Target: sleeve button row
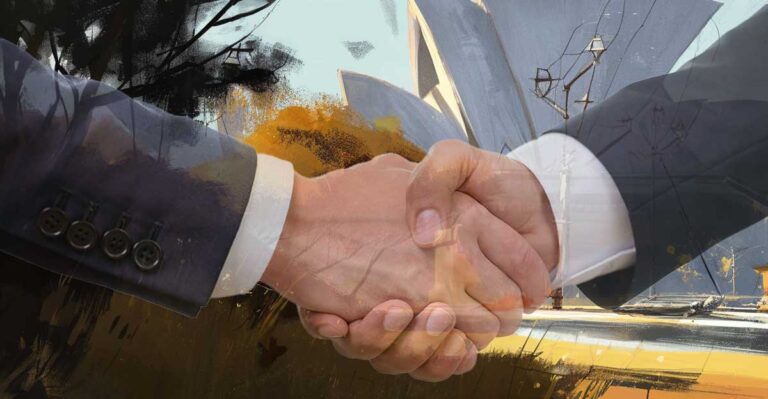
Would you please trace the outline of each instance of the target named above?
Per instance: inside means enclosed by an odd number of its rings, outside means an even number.
[[[141,240],[132,245],[132,240],[126,229],[130,219],[127,215],[123,215],[116,226],[99,237],[99,233],[94,225],[93,220],[98,209],[97,205],[91,204],[84,218],[71,223],[65,209],[70,195],[67,191],[61,194],[55,204],[42,210],[38,217],[37,224],[38,229],[45,237],[56,238],[63,236],[66,242],[70,247],[79,252],[88,252],[100,242],[102,251],[109,259],[117,261],[127,257],[131,252],[134,265],[139,269],[145,272],[156,271],[160,266],[163,259],[163,250],[156,240],[163,226],[155,222],[149,238]]]

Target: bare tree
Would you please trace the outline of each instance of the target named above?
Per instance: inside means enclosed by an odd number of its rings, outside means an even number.
[[[278,82],[278,72],[297,62],[290,51],[280,46],[266,45],[254,36],[255,26],[245,30],[243,24],[247,17],[264,12],[266,18],[277,0],[18,0],[0,2],[0,36],[12,42],[24,45],[29,53],[41,60],[50,58],[56,71],[63,74],[72,74],[109,82],[131,96],[140,97],[176,114],[195,116],[199,113],[199,98],[216,98],[225,94],[229,85],[240,84],[257,91],[267,90]],[[244,33],[231,43],[214,45],[204,39],[212,28],[227,26]]]

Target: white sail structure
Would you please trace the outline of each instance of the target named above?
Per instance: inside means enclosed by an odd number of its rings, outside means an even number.
[[[343,88],[351,104],[367,117],[391,113],[408,122],[409,108],[417,109],[419,124],[409,122],[406,134],[422,146],[437,141],[436,133],[445,129],[444,125],[457,126],[467,141],[484,149],[501,152],[512,149],[553,128],[632,83],[668,72],[705,26],[722,4],[711,0],[409,0],[409,31],[412,69],[416,95],[422,102],[372,81]],[[370,92],[388,92],[387,100],[370,98]],[[442,138],[455,138],[455,129],[449,129]],[[428,106],[444,118],[426,115]],[[359,86],[364,93],[355,93]]]
[[[507,60],[517,79],[523,83],[525,102],[530,110],[536,133],[541,133],[564,123],[563,117],[534,93],[534,79],[538,68],[546,68],[555,80],[549,97],[564,108],[566,104],[564,86],[591,61],[590,48],[595,45],[604,47],[596,66],[572,85],[567,106],[571,117],[581,112],[584,106],[576,101],[585,98],[597,103],[632,83],[669,72],[680,56],[697,36],[722,4],[710,0],[480,0],[491,19],[501,41]]]
[[[345,71],[339,71],[339,77],[342,88],[342,95],[346,104],[372,123],[379,119],[393,116],[398,118],[401,129],[406,138],[427,151],[437,141],[447,139],[458,139],[466,141],[466,137],[460,127],[451,119],[429,105],[424,101],[412,94],[402,89],[381,80],[357,73]]]
[[[485,149],[498,152],[506,146],[512,148],[533,138],[532,125],[521,99],[521,87],[512,74],[490,17],[479,5],[467,0],[410,0],[409,5],[411,44],[418,48],[411,54],[416,56],[417,69],[417,90],[422,95],[432,93],[435,85],[441,98],[446,101],[452,116],[462,123],[470,141]]]

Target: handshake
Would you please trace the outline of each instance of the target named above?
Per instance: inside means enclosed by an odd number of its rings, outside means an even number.
[[[389,374],[407,373],[419,380],[438,381],[473,369],[477,355],[494,337],[512,334],[518,328],[523,312],[532,312],[542,304],[549,293],[550,273],[559,259],[557,227],[546,195],[535,176],[522,164],[503,155],[480,150],[458,141],[446,141],[436,144],[419,165],[395,155],[382,155],[366,163],[311,179],[296,175],[291,203],[282,234],[262,280],[300,307],[302,323],[312,336],[331,340],[338,352],[349,358],[368,360],[377,371]]]

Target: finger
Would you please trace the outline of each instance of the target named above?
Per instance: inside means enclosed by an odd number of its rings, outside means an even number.
[[[445,380],[452,376],[462,363],[469,352],[469,347],[475,347],[466,337],[464,333],[458,330],[454,329],[447,337],[435,352],[425,363],[415,370],[408,374],[418,380],[430,382],[436,382]]]
[[[472,345],[468,348],[468,352],[454,373],[455,375],[459,375],[464,374],[470,371],[476,366],[477,360],[478,352],[474,345]]]
[[[318,313],[307,310],[297,306],[301,323],[307,332],[313,337],[319,339],[330,339],[343,337],[347,335],[349,326],[345,320],[335,315],[322,313]]]
[[[447,140],[436,143],[414,171],[406,195],[406,213],[409,227],[416,243],[423,247],[432,247],[445,241],[440,233],[452,225],[453,193],[458,190],[471,175],[477,164],[476,152],[474,148],[458,140]]]
[[[500,320],[479,302],[468,294],[468,288],[483,286],[484,277],[491,273],[492,265],[481,264],[476,241],[472,234],[465,226],[459,224],[454,226],[451,233],[453,244],[439,247],[435,249],[435,258],[436,264],[435,273],[436,283],[430,294],[430,299],[449,303],[454,309],[457,318],[456,327],[466,333],[467,337],[475,343],[478,348],[483,348],[498,334],[500,327]],[[501,285],[496,282],[488,282],[495,288],[488,292],[483,292],[478,296],[485,299],[487,303],[495,303],[495,296],[493,300],[487,299],[493,295],[502,296],[504,289],[494,289]]]
[[[473,299],[479,303],[498,320],[498,324],[494,325],[486,323],[484,328],[493,329],[489,331],[476,331],[480,333],[496,333],[489,339],[483,334],[470,334],[475,338],[479,348],[484,348],[486,343],[497,336],[505,336],[514,333],[519,327],[523,311],[523,301],[520,287],[495,265],[489,261],[481,251],[477,243],[468,243],[467,245],[477,278],[470,281],[466,287],[466,293]],[[456,325],[463,326],[463,320]],[[458,318],[463,319],[460,313]]]
[[[485,276],[491,275],[495,267],[486,260],[482,264],[475,237],[465,226],[458,224],[453,228],[451,233],[453,244],[437,247],[434,252],[435,258],[435,283],[429,294],[430,302],[438,301],[450,304],[455,312],[457,320],[457,328],[465,332],[468,338],[473,341],[478,348],[483,348],[498,334],[500,327],[500,320],[480,303],[468,294],[467,289],[471,287],[489,286],[490,290],[478,296],[486,299],[486,303],[497,303],[496,298],[502,297],[506,295],[511,296],[520,291],[513,287],[504,287],[502,282],[506,281],[513,286],[510,280],[500,272],[496,271],[497,277],[501,277],[501,281],[482,281],[489,279]]]
[[[413,317],[413,312],[410,306],[401,300],[390,300],[377,306],[362,319],[349,324],[349,331],[346,336],[332,340],[334,347],[343,356],[353,359],[369,360],[378,356],[391,346],[412,321]]]
[[[484,306],[467,295],[466,300],[459,304],[454,305],[456,316],[456,328],[464,332],[477,348],[481,350],[487,346],[491,341],[499,335],[501,323],[499,319]]]
[[[408,373],[416,369],[426,362],[440,346],[448,335],[452,331],[456,321],[455,315],[449,306],[441,303],[433,303],[428,306],[420,313],[416,317],[411,324],[390,347],[379,356],[371,360],[371,365],[378,371],[385,374],[397,374]]]
[[[456,199],[457,208],[464,213],[453,230],[454,244],[450,246],[440,247],[435,250],[436,259],[440,267],[435,270],[442,279],[457,278],[463,283],[461,295],[444,295],[446,299],[438,299],[454,305],[457,316],[457,325],[481,349],[500,333],[507,336],[518,328],[522,314],[523,305],[520,288],[482,253],[477,241],[477,233],[464,224],[463,220],[466,216],[474,222],[479,220],[481,225],[486,225],[488,220],[498,220],[486,211],[480,215],[474,210],[467,212],[460,197]],[[476,205],[473,209],[483,209]],[[444,277],[444,273],[452,273]]]
[[[520,234],[506,223],[494,215],[482,206],[478,206],[472,198],[462,193],[456,193],[454,202],[456,207],[457,216],[457,223],[470,233],[467,242],[472,242],[472,234],[477,236],[480,252],[484,258],[499,269],[521,290],[522,304],[526,311],[533,311],[539,307],[545,302],[550,290],[550,282],[549,271],[542,259],[530,243]],[[489,303],[479,298],[474,297],[483,303]]]
[[[482,226],[478,226],[478,242],[480,250],[487,258],[493,264],[512,280],[521,291],[522,304],[526,312],[531,312],[536,310],[545,302],[550,290],[550,278],[548,270],[544,262],[539,255],[526,239],[513,229],[500,220],[495,218],[485,220]]]

